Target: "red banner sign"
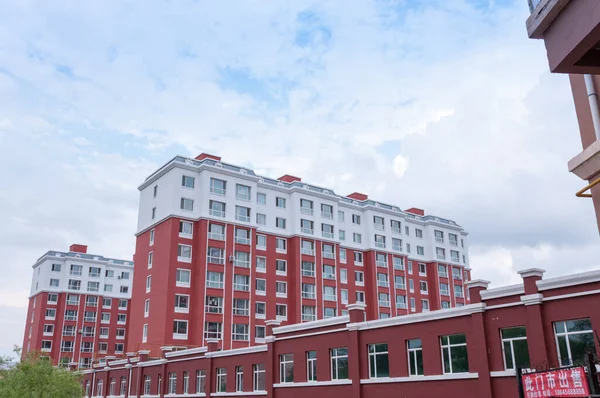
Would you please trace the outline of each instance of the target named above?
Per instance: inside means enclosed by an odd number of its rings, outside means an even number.
[[[524,394],[524,398],[553,397],[588,397],[590,394],[585,371],[583,367],[574,368],[529,374],[522,374],[522,379]]]

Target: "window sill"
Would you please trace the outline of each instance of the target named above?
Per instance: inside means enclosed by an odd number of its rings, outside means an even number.
[[[187,333],[186,335],[180,334],[173,334],[173,339],[176,340],[187,340],[188,338]]]
[[[433,381],[446,380],[479,379],[478,373],[448,373],[450,374],[432,375],[423,375],[403,377],[389,377],[379,378],[365,379],[361,379],[360,384],[394,383],[413,382]]]
[[[276,275],[281,276],[287,276],[287,271],[276,271]]]
[[[174,312],[177,313],[187,313],[185,314],[189,313],[189,308],[181,308],[175,307]]]
[[[279,298],[287,298],[287,293],[278,293],[280,292],[276,293],[276,297]]]
[[[181,238],[188,239],[193,239],[193,235],[189,234],[181,233],[179,233],[179,237]]]
[[[177,259],[178,262],[190,263],[192,262],[191,258],[187,258],[178,256]]]

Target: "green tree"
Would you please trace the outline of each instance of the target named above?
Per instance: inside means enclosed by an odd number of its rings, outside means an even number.
[[[11,358],[5,357],[0,358],[0,398],[81,398],[84,394],[81,384],[81,374],[62,368],[54,367],[48,359],[40,357],[38,353],[29,353],[25,358],[12,367],[5,367],[11,362]],[[20,355],[20,350],[15,347],[15,354]]]

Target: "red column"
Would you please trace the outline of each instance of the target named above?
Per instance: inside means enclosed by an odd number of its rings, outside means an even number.
[[[360,351],[359,338],[358,323],[365,321],[366,314],[365,311],[366,305],[363,303],[355,303],[347,305],[349,315],[350,323],[348,326],[349,339],[348,340],[349,376],[352,382],[352,390],[350,397],[355,398],[361,398],[360,371]]]
[[[526,307],[526,332],[528,337],[527,342],[528,344],[531,367],[548,366],[547,344],[546,337],[544,333],[542,314],[542,303],[543,295],[539,293],[537,286],[537,281],[541,280],[545,271],[543,269],[534,268],[525,270],[519,272],[523,280],[525,295],[521,296],[521,300]]]
[[[208,359],[208,364],[206,374],[205,394],[207,398],[209,398],[213,392],[213,387],[216,392],[216,381],[213,376],[216,374],[213,370],[213,361],[212,356],[209,354],[218,350],[218,346],[219,340],[217,339],[206,339],[207,348],[207,352],[206,356]]]

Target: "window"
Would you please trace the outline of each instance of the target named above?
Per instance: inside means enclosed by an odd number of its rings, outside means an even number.
[[[287,273],[287,262],[284,260],[276,260],[276,274],[279,275],[286,275]]]
[[[227,376],[226,372],[226,368],[218,368],[217,371],[217,384],[216,389],[217,387],[217,392],[226,392],[226,380]]]
[[[121,279],[123,279],[128,280],[130,275],[129,272],[122,272],[121,275]]]
[[[437,259],[441,260],[445,260],[445,250],[446,249],[437,247],[436,249],[436,253]]]
[[[365,301],[365,293],[360,291],[357,291],[356,294],[356,302],[360,303],[364,303]]]
[[[83,266],[79,265],[74,265],[73,263],[70,268],[70,275],[77,276],[81,276],[82,274]]]
[[[335,267],[331,265],[323,265],[323,279],[336,280]]]
[[[402,251],[402,240],[397,238],[392,238],[392,249],[395,251]],[[409,246],[407,243],[407,250]]]
[[[240,200],[249,201],[251,200],[251,187],[244,185],[240,184],[236,184],[236,198]]]
[[[243,244],[248,245],[250,244],[250,232],[248,229],[240,228],[236,228],[235,231],[235,243]]]
[[[223,311],[223,299],[222,297],[214,296],[206,296],[206,306],[205,311],[208,313],[212,313],[221,314]]]
[[[429,300],[425,299],[422,299],[421,302],[422,311],[424,312],[429,311],[430,307],[429,306]]]
[[[225,228],[224,226],[220,224],[210,223],[209,226],[209,233],[208,235],[209,239],[217,240],[222,241],[225,239]]]
[[[405,277],[396,275],[395,277],[394,275],[394,280],[395,288],[397,289],[401,289],[406,290]]]
[[[126,322],[126,314],[117,314],[117,323],[122,324]]]
[[[354,214],[352,216],[352,223],[358,225],[360,225],[361,218],[360,215]]]
[[[336,288],[331,286],[323,286],[323,299],[327,301],[336,301]]]
[[[186,198],[181,198],[180,203],[180,209],[186,211],[193,211],[194,200]]]
[[[44,340],[42,341],[41,350],[43,352],[50,352],[51,350],[52,345],[52,341],[48,340]]]
[[[442,264],[438,265],[438,274],[440,277],[444,277],[446,278],[448,276],[447,271],[447,269],[445,265],[440,265]]]
[[[411,297],[410,300],[410,310],[413,312],[417,311],[416,310],[416,302],[414,297]]]
[[[302,240],[301,245],[301,254],[309,255],[310,256],[314,256],[314,242],[305,240]]]
[[[506,370],[519,368],[528,368],[530,365],[530,361],[526,336],[526,329],[523,325],[518,327],[504,328],[501,331],[502,346],[505,368]]]
[[[197,370],[196,373],[196,393],[203,393],[205,392],[206,380],[206,375],[204,371],[202,370]]]
[[[312,235],[314,231],[314,222],[309,220],[303,219],[300,220],[301,232],[303,233]]]
[[[460,285],[454,285],[454,296],[457,298],[463,298],[463,293],[462,286]]]
[[[420,293],[423,294],[428,294],[428,286],[427,282],[423,281],[421,281],[419,282],[420,286]]]
[[[392,257],[393,261],[393,268],[397,270],[404,270],[404,258],[402,257]]]
[[[360,271],[355,271],[355,281],[356,285],[363,286],[364,286],[364,273]]]
[[[402,295],[396,295],[396,308],[399,309],[406,309],[406,296]]]
[[[58,299],[58,295],[54,293],[49,293],[48,296],[47,303],[50,304],[56,304]]]
[[[408,261],[408,273],[411,274],[413,273],[412,261]]]
[[[302,308],[302,321],[312,321],[316,320],[316,308],[313,306],[309,306],[303,305]]]
[[[363,253],[361,252],[354,252],[354,261],[355,265],[362,265],[363,263]]]
[[[314,284],[302,283],[302,298],[311,299],[315,299],[316,297],[315,285]]]
[[[390,225],[391,223],[391,229],[393,233],[397,234],[401,234],[401,225],[400,221],[395,220],[391,220]]]
[[[443,300],[442,302],[441,300],[441,307],[442,309],[446,309],[450,308],[450,302],[448,301]]]
[[[255,283],[256,287],[255,285],[256,294],[259,295],[265,295],[266,289],[266,280],[257,278]]]
[[[183,374],[183,393],[185,394],[189,393],[189,375],[187,371],[184,371]],[[124,395],[123,393],[122,395]]]
[[[226,195],[226,181],[214,178],[210,178],[210,192],[213,193],[220,195]]]
[[[50,279],[50,286],[53,287],[58,287],[59,285],[59,279]]]
[[[303,261],[301,270],[302,276],[313,277],[315,277],[315,264],[312,262],[307,261]]]
[[[150,275],[148,275],[146,279],[146,293],[150,292],[151,290],[151,284],[152,276]]]
[[[457,280],[462,280],[462,274],[460,268],[452,268],[452,270],[453,278]]]
[[[376,230],[383,231],[385,228],[385,221],[383,217],[377,216],[373,216],[374,225],[374,229]]]
[[[264,319],[266,316],[266,303],[264,302],[255,302],[255,318],[260,319]]]
[[[44,326],[43,333],[44,335],[49,336],[53,335],[54,329],[54,325],[50,324],[45,324]]]
[[[362,243],[362,238],[361,234],[357,233],[353,233],[353,242],[356,243]]]
[[[347,256],[346,249],[340,248],[339,251],[339,259],[341,263],[346,263],[347,259]]]
[[[338,221],[342,223],[345,222],[345,213],[342,211],[338,211]]]
[[[101,323],[110,323],[110,313],[102,313],[101,316]]]
[[[460,262],[460,256],[458,251],[452,250],[450,251],[451,257],[451,261],[458,263]]]
[[[276,238],[276,251],[280,253],[286,253],[287,251],[287,240],[283,238]]]
[[[60,272],[61,270],[61,264],[52,264],[51,269],[54,272]]]
[[[449,285],[446,283],[440,283],[440,294],[443,295],[448,296],[449,294]]]
[[[378,286],[385,287],[389,287],[388,275],[385,273],[377,273],[377,282]]]
[[[248,324],[234,324],[233,327],[232,335],[232,339],[236,341],[249,341],[249,328]]]
[[[282,208],[286,208],[286,198],[276,197],[276,207]]]
[[[348,351],[346,347],[341,348],[335,348],[330,350],[331,366],[331,379],[333,380],[348,379]]]
[[[142,342],[147,342],[148,336],[148,324],[144,324],[143,327]]]
[[[276,319],[281,320],[287,320],[287,305],[281,304],[276,304]]]
[[[235,370],[236,372],[236,392],[242,392],[243,390],[243,367],[241,366],[236,366]]]
[[[105,284],[104,287],[104,291],[107,292],[112,292],[113,290],[113,285],[111,284]]]
[[[168,393],[171,394],[176,394],[176,388],[177,376],[175,372],[170,372],[168,376]]]
[[[255,337],[258,339],[264,339],[265,337],[266,331],[266,327],[264,326],[255,326]]]
[[[234,276],[234,290],[241,291],[249,291],[249,285],[250,277],[247,275],[241,275],[237,274],[235,275]]]
[[[259,225],[266,225],[266,215],[264,214],[257,213],[256,216],[256,223]]]
[[[191,262],[191,258],[192,246],[188,245],[179,244],[178,247],[178,259],[176,260],[183,262]]]
[[[300,209],[302,214],[314,215],[313,214],[313,201],[306,199],[300,199]]]
[[[65,320],[68,321],[76,321],[77,319],[77,310],[66,310],[65,313]]]
[[[266,271],[266,258],[264,257],[256,257],[256,271],[258,272],[265,273]]]
[[[191,271],[182,269],[177,269],[176,272],[176,286],[181,287],[190,287],[190,279]]]
[[[99,290],[99,282],[88,282],[87,290],[91,292],[98,292]]]
[[[341,289],[341,298],[342,304],[348,304],[348,290],[346,289]]]
[[[561,366],[576,366],[585,364],[587,353],[595,353],[594,332],[589,318],[573,320],[566,321],[554,322],[554,328],[559,361]]]
[[[322,254],[324,258],[335,259],[335,249],[334,245],[328,244],[323,244],[322,247]]]
[[[337,316],[337,310],[336,308],[326,307],[324,309],[324,319],[335,317]]]
[[[317,352],[315,351],[307,351],[306,353],[307,369],[307,381],[310,382],[316,382],[317,380],[317,362],[316,364]]]
[[[380,343],[378,344],[369,344],[368,348],[369,360],[369,370],[370,378],[389,377],[389,366],[388,349],[388,345],[384,343]]]
[[[222,323],[218,322],[205,322],[204,337],[206,339],[221,339],[222,335]]]
[[[253,391],[266,391],[266,381],[265,364],[253,364]]]
[[[420,229],[415,229],[415,236],[418,238],[423,238],[423,231]]]
[[[113,278],[114,276],[114,271],[112,270],[106,270],[105,275],[106,278]]]
[[[405,234],[408,236],[410,233],[409,234],[410,230],[409,226],[405,226]]]
[[[407,346],[409,366],[409,375],[411,376],[424,375],[423,363],[422,344],[421,339],[412,339],[407,341]]]
[[[112,299],[110,298],[103,298],[102,303],[102,307],[105,308],[111,308],[112,304]]]
[[[156,216],[156,207],[153,207],[151,211],[151,219],[154,220]]]
[[[340,281],[342,284],[346,284],[348,281],[348,273],[346,269],[341,268],[340,271]]]
[[[424,247],[420,246],[417,246],[417,254],[423,256],[424,254]]]
[[[144,378],[144,395],[150,395],[151,393],[151,376],[147,375],[145,375]]]
[[[466,338],[464,334],[457,334],[455,335],[441,336],[441,344],[443,360],[443,370],[444,374],[451,373],[464,373],[469,372]]]
[[[418,264],[419,270],[419,275],[422,276],[426,276],[427,274],[426,264],[422,263],[420,263]]]
[[[246,222],[250,222],[250,218],[251,210],[250,208],[240,206],[236,206],[235,208],[236,212],[236,217],[235,215],[236,220]]]
[[[249,315],[249,300],[247,299],[234,298],[233,303],[233,311],[234,315],[250,316]]]
[[[389,295],[388,293],[378,293],[378,300],[379,306],[384,307],[388,307],[390,306]]]
[[[341,241],[345,241],[345,231],[343,230],[339,230],[338,232],[339,236],[339,240]]]
[[[207,274],[206,287],[209,288],[222,289],[223,287],[223,273],[219,272],[209,271]]]
[[[226,207],[225,203],[212,200],[210,200],[209,203],[209,215],[216,217],[224,218],[226,213]]]
[[[249,268],[250,266],[250,253],[241,251],[235,251],[234,258],[234,266],[239,267],[245,268]]]
[[[256,245],[257,249],[260,249],[265,250],[267,246],[267,239],[265,235],[258,235],[257,233],[256,238]]]
[[[444,243],[444,235],[443,231],[438,230],[434,230],[435,239],[437,243]]]
[[[266,194],[264,193],[259,193],[261,192],[257,193],[257,203],[261,205],[266,205]]]
[[[184,320],[174,320],[173,325],[173,338],[187,338],[188,322]]]
[[[180,237],[192,237],[193,231],[193,224],[192,222],[184,221],[180,221],[179,226],[179,233]]]
[[[293,354],[282,354],[279,356],[280,370],[280,383],[290,383],[294,382],[294,369]]]
[[[61,345],[61,352],[73,352],[74,348],[74,342],[72,341],[63,341]]]
[[[79,291],[81,287],[81,281],[77,280],[69,280],[68,285],[68,289],[71,290]]]
[[[189,297],[188,295],[176,294],[175,297],[175,312],[182,313],[188,313],[189,311]]]
[[[376,265],[379,267],[387,267],[387,255],[382,253],[377,253],[376,256]]]
[[[451,246],[458,246],[458,238],[456,234],[449,233],[448,235],[449,239],[449,242]]]

